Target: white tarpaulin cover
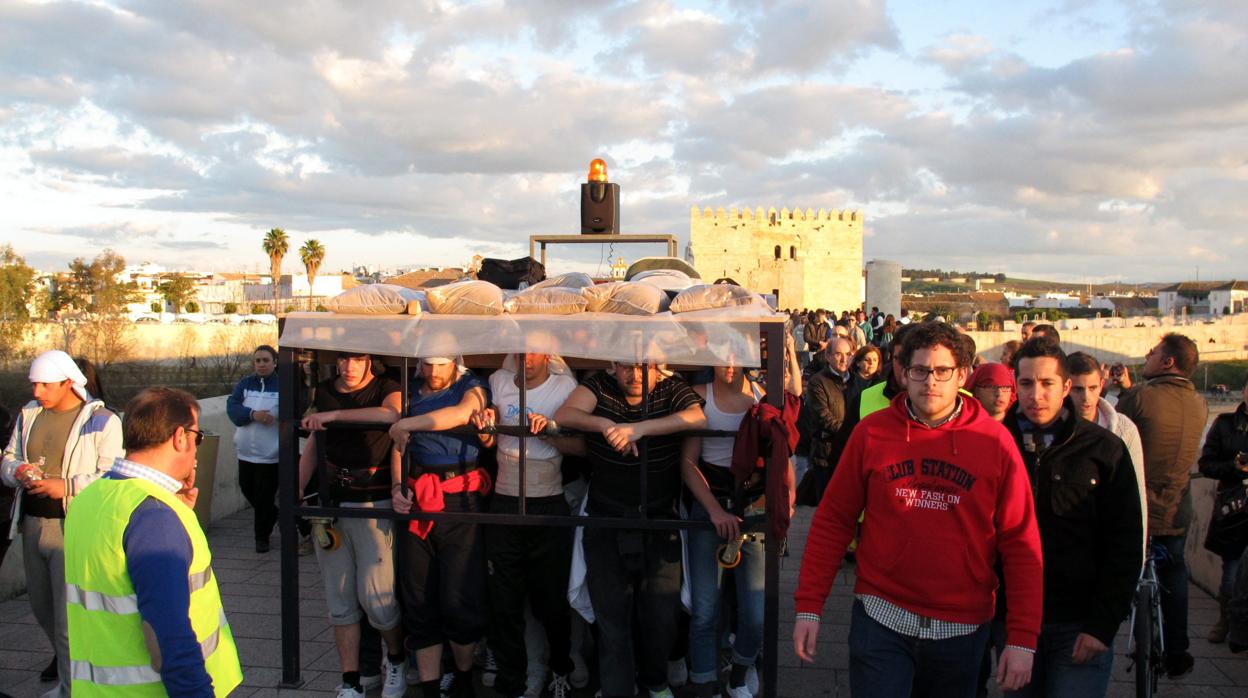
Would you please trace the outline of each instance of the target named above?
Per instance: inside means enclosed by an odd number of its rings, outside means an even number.
[[[785,316],[754,307],[741,307],[648,316],[590,313],[560,316],[538,315],[465,316],[424,314],[415,316],[350,315],[339,313],[293,313],[287,316],[279,344],[293,348],[358,352],[389,356],[426,357],[532,352],[557,354],[564,357],[638,363],[644,360],[667,364],[759,366],[760,321],[783,322]]]

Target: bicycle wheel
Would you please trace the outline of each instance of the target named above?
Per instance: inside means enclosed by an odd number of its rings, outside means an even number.
[[[1135,674],[1136,698],[1149,698],[1153,695],[1156,683],[1155,678],[1156,667],[1152,656],[1154,640],[1154,629],[1152,615],[1154,589],[1147,585],[1141,585],[1136,591],[1133,637],[1134,641],[1133,659]]]

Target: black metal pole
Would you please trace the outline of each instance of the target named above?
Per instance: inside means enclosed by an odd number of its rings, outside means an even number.
[[[765,550],[763,689],[764,698],[776,698],[778,689],[777,665],[778,667],[779,559],[781,541],[769,530],[764,538]],[[783,324],[774,322],[760,323],[761,336],[766,339],[767,353],[765,366],[767,373],[767,401],[771,405],[782,410],[784,403],[784,358]],[[788,500],[781,502],[770,477],[766,477],[766,508],[769,513],[772,507],[789,507]]]
[[[410,365],[408,357],[403,357],[402,362],[401,391],[401,410],[399,419],[407,417],[409,405],[409,392]],[[407,456],[408,450],[406,446],[400,454],[400,490],[406,497],[408,494],[407,481],[410,470]]]
[[[298,537],[296,519],[300,501],[298,489],[297,415],[296,404],[302,377],[292,347],[279,347],[278,373],[280,382],[279,405],[279,471],[280,505],[279,511],[281,615],[282,687],[297,688],[303,685],[300,675],[299,616],[299,572],[296,546]]]
[[[520,365],[518,366],[519,390],[519,417],[518,422],[526,435],[530,428],[528,416],[526,395],[527,391],[527,379],[525,366],[528,355],[527,351],[518,356]],[[520,449],[518,458],[519,478],[519,497],[518,512],[522,515],[526,514],[526,486],[527,452],[528,439],[523,435],[519,440]]]
[[[640,517],[643,521],[648,518],[648,450],[647,446],[648,438],[644,437],[637,442],[639,462],[639,480],[640,496],[639,511]],[[650,388],[648,376],[649,363],[643,354],[641,367],[643,396],[642,401],[643,414],[640,422],[649,419],[650,399]]]

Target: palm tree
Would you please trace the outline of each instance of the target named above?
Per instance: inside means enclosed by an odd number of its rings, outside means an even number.
[[[310,239],[300,248],[300,256],[307,273],[309,286],[309,310],[312,310],[313,287],[316,274],[325,256],[325,249],[320,242],[314,239]]]
[[[269,257],[271,265],[271,273],[273,293],[273,314],[277,317],[279,300],[281,265],[283,258],[289,250],[289,241],[286,232],[279,228],[272,228],[265,236],[262,243],[263,250]]]

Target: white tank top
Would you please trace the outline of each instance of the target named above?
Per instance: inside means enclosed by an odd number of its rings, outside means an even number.
[[[706,388],[706,403],[704,411],[707,421],[707,428],[711,430],[718,430],[735,432],[739,429],[741,421],[749,410],[733,414],[719,409],[714,400],[714,394],[713,383],[707,383]],[[734,438],[730,437],[703,438],[700,458],[710,464],[726,468],[731,467]],[[753,401],[758,402],[758,397],[756,393]]]

